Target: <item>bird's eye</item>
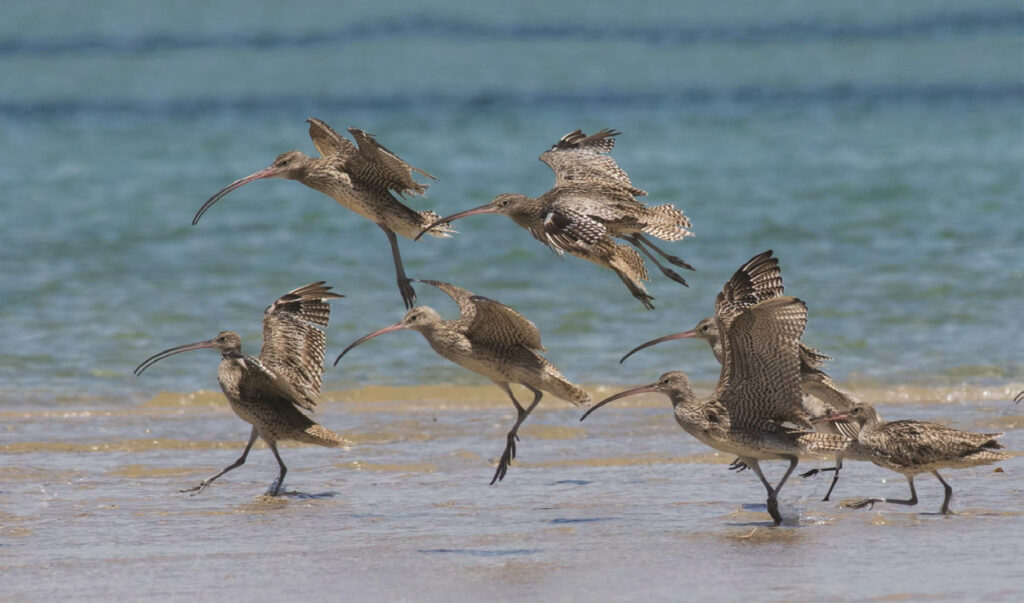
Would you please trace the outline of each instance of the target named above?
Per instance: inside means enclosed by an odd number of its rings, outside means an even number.
[[[500,204],[501,207],[507,207],[509,203],[509,201],[507,200],[503,200]]]
[[[700,329],[704,332],[707,332],[709,329],[709,325],[705,325]]]

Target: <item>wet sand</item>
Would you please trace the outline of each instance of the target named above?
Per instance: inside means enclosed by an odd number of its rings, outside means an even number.
[[[217,393],[161,394],[141,404],[13,410],[0,413],[0,552],[5,598],[28,599],[141,597],[264,600],[313,596],[350,600],[542,599],[547,600],[813,599],[866,600],[970,599],[1017,600],[1024,592],[1024,569],[1016,562],[1024,532],[1024,459],[944,474],[955,490],[952,517],[937,516],[942,488],[930,475],[918,479],[919,506],[843,509],[838,502],[867,495],[906,497],[904,478],[865,463],[848,463],[831,502],[821,502],[829,478],[791,479],[781,494],[785,525],[772,528],[756,476],[727,472],[728,458],[702,446],[675,426],[667,400],[654,396],[626,400],[579,422],[580,411],[558,401],[546,401],[522,428],[519,455],[503,484],[487,486],[513,414],[497,389],[481,386],[417,388],[371,388],[325,394],[317,419],[354,441],[347,451],[283,444],[288,496],[263,496],[278,470],[270,452],[258,443],[245,465],[221,478],[199,497],[178,493],[237,459],[249,431]],[[876,402],[886,419],[910,417],[946,422],[969,429],[1006,431],[1003,441],[1009,450],[1024,450],[1024,408],[1010,404],[1006,388],[861,388],[860,397]],[[776,479],[784,465],[766,463],[768,476]],[[619,389],[592,387],[598,397]],[[808,459],[800,469],[829,464]]]

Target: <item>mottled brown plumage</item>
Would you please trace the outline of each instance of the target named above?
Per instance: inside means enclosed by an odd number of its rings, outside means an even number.
[[[491,483],[504,479],[509,464],[516,454],[517,431],[523,422],[539,403],[544,391],[578,405],[589,403],[592,398],[581,388],[571,383],[548,361],[538,353],[543,350],[539,331],[533,323],[511,308],[491,299],[476,295],[459,287],[438,281],[421,281],[437,287],[454,299],[461,309],[461,318],[445,321],[432,307],[418,306],[408,310],[402,321],[371,333],[350,344],[336,359],[335,364],[352,348],[381,334],[402,329],[411,329],[420,332],[436,352],[448,360],[490,379],[505,391],[516,408],[517,420],[507,436],[507,443]],[[534,400],[525,409],[516,399],[509,387],[509,383],[518,383],[534,393]]]
[[[685,261],[667,254],[653,244],[645,235],[672,241],[688,237],[690,222],[682,212],[670,204],[650,207],[634,198],[647,193],[633,186],[628,176],[607,153],[612,150],[617,132],[606,129],[588,137],[579,130],[566,135],[539,158],[555,172],[555,187],[537,198],[516,194],[501,194],[488,204],[442,218],[422,231],[421,235],[434,227],[468,215],[494,213],[506,215],[558,254],[568,253],[614,271],[636,298],[648,308],[654,308],[643,282],[649,278],[644,262],[637,250],[653,261],[665,275],[685,285],[686,281],[674,271],[661,264],[654,254],[658,253],[675,265],[692,269]],[[611,237],[619,237],[637,249],[614,242]]]
[[[736,271],[716,298],[715,307],[716,315],[734,315],[763,301],[784,296],[784,286],[777,258],[772,257],[772,250],[768,250],[753,257]],[[800,341],[799,350],[801,388],[803,393],[818,398],[820,404],[805,399],[804,408],[809,416],[822,416],[848,410],[858,399],[839,388],[823,370],[825,362],[831,358]],[[627,353],[620,362],[639,350],[670,340],[690,338],[702,339],[710,345],[716,359],[723,364],[723,352],[717,317],[702,318],[692,330],[664,336],[644,343]],[[843,459],[869,460],[860,454],[859,448],[855,443],[837,454],[835,467],[810,471],[802,475],[808,477],[820,471],[835,471],[834,477],[824,500],[828,500],[837,482]],[[840,434],[852,439],[857,437],[857,425],[851,422],[820,423],[815,427],[820,431]],[[733,468],[743,468],[742,463],[736,463]]]
[[[396,196],[424,194],[428,186],[413,180],[412,171],[433,179],[430,174],[410,165],[379,143],[372,135],[355,128],[348,128],[358,146],[341,136],[320,119],[308,118],[310,136],[321,157],[310,157],[298,151],[289,151],[278,156],[270,166],[232,183],[207,200],[194,217],[193,225],[197,224],[203,214],[226,194],[251,181],[273,177],[295,180],[335,199],[338,203],[376,223],[385,233],[390,243],[400,292],[407,307],[414,306],[415,294],[405,274],[398,247],[396,234],[413,239],[425,227],[435,222],[440,217],[432,211],[415,211],[403,204]],[[448,226],[430,232],[434,236],[447,237],[454,231]]]
[[[881,421],[871,405],[858,403],[845,413],[819,419],[823,421],[848,420],[856,422],[859,427],[857,442],[865,455],[877,465],[902,474],[907,478],[911,491],[911,498],[906,500],[879,498],[866,498],[847,505],[856,509],[882,502],[915,506],[918,502],[913,478],[920,473],[931,472],[942,484],[946,493],[939,512],[948,513],[953,490],[938,473],[938,469],[965,468],[989,464],[1010,458],[1007,454],[994,451],[1004,447],[996,440],[1003,433],[976,433],[948,427],[937,423],[913,420]]]
[[[215,348],[221,353],[218,381],[235,414],[253,426],[250,437],[241,457],[234,463],[189,491],[198,494],[223,474],[243,464],[257,436],[262,438],[271,449],[280,466],[280,472],[269,493],[275,495],[280,491],[287,470],[275,446],[278,440],[293,440],[330,447],[344,446],[347,442],[336,433],[316,423],[299,409],[313,410],[320,392],[326,338],[321,328],[327,328],[330,315],[329,299],[342,298],[321,281],[301,287],[283,295],[265,310],[263,322],[263,344],[258,358],[247,355],[241,351],[241,339],[235,332],[223,331],[214,339],[168,349],[145,360],[134,371],[139,375],[157,361],[180,352],[204,348]]]

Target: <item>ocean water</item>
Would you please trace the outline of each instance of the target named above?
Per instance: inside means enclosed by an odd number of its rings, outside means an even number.
[[[193,228],[190,217],[212,193],[292,148],[314,153],[304,119],[364,128],[405,159],[439,178],[412,206],[445,214],[481,204],[502,191],[541,195],[554,180],[537,156],[569,130],[621,129],[614,156],[652,203],[674,203],[691,217],[695,237],[662,246],[696,266],[686,289],[651,270],[656,311],[645,311],[611,273],[575,258],[557,258],[505,217],[479,216],[459,221],[455,238],[399,242],[410,277],[449,281],[513,306],[539,325],[551,361],[599,396],[679,367],[709,392],[719,369],[704,344],[679,342],[646,350],[620,366],[617,358],[641,341],[690,327],[712,311],[715,293],[741,263],[769,247],[779,256],[788,292],[806,301],[811,315],[803,340],[834,357],[829,373],[891,418],[916,417],[1006,433],[1008,448],[1022,447],[1021,410],[1008,401],[1024,387],[1024,113],[1024,14],[1018,2],[784,3],[607,2],[528,3],[276,3],[5,3],[0,28],[0,241],[0,561],[9,592],[26,596],[257,596],[336,592],[332,584],[300,579],[307,572],[342,575],[355,598],[444,598],[451,580],[465,597],[577,599],[597,592],[611,599],[705,597],[786,599],[900,597],[1019,598],[1024,574],[993,562],[1022,548],[1003,536],[1021,531],[1020,460],[953,474],[955,518],[934,517],[899,507],[857,512],[817,501],[828,484],[797,479],[782,491],[788,526],[766,529],[761,488],[753,477],[727,475],[720,458],[679,432],[662,400],[600,412],[581,426],[576,411],[548,399],[524,428],[519,460],[499,487],[485,487],[512,411],[498,388],[435,355],[417,333],[394,333],[362,346],[326,372],[322,421],[357,442],[345,453],[302,447],[284,449],[291,487],[324,497],[261,498],[275,465],[264,449],[198,498],[175,492],[234,459],[248,432],[215,391],[216,354],[195,352],[164,361],[136,379],[130,369],[156,351],[235,329],[256,354],[263,309],[283,292],[323,279],[347,296],[334,302],[327,355],[403,315],[386,240],[376,226],[295,182],[261,180],[229,194]],[[850,495],[905,495],[902,477],[854,463],[838,488]],[[457,309],[442,293],[420,284],[419,299],[451,318]],[[937,510],[941,491],[922,477],[920,511]],[[139,578],[131,585],[109,582],[111,565]],[[279,564],[278,580],[258,574],[268,554]],[[746,580],[705,579],[741,565]],[[57,567],[67,579],[59,585],[39,582]]]

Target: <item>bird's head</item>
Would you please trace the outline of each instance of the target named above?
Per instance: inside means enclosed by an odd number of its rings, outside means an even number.
[[[682,394],[692,396],[692,387],[686,374],[681,371],[671,371],[663,374],[656,382],[624,391],[600,401],[593,406],[581,417],[581,421],[594,411],[611,402],[622,398],[643,393],[662,393],[671,397]]]
[[[203,215],[218,201],[230,192],[250,182],[261,179],[270,178],[300,179],[305,175],[310,158],[299,151],[295,150],[283,153],[277,157],[271,165],[250,175],[233,182],[219,191],[205,202],[195,215],[192,224],[196,225]]]
[[[437,226],[467,216],[481,214],[499,214],[510,215],[519,206],[530,197],[520,194],[504,193],[494,198],[490,203],[474,208],[455,213],[437,220],[426,227],[416,236],[416,240]]]
[[[162,351],[148,358],[138,365],[133,372],[136,376],[140,375],[148,368],[160,360],[176,354],[197,349],[210,348],[217,349],[223,356],[241,352],[241,338],[237,333],[230,331],[222,331],[213,339],[178,346]]]
[[[859,402],[846,411],[823,416],[812,419],[812,423],[817,423],[831,421],[850,421],[856,423],[862,428],[868,424],[878,422],[879,420],[878,414],[870,404]]]
[[[440,315],[430,307],[424,306],[416,306],[407,311],[402,320],[396,323],[365,335],[348,346],[339,354],[334,363],[336,365],[346,353],[355,347],[382,334],[403,329],[409,329],[423,332],[442,322]]]

